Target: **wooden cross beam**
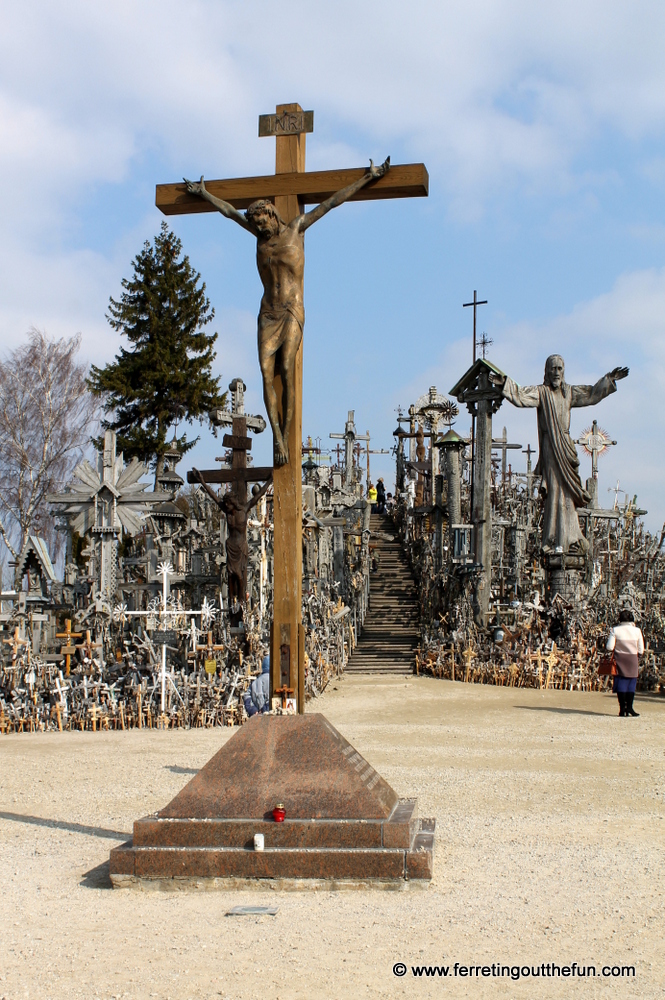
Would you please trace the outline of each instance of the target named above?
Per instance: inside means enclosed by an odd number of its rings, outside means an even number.
[[[273,623],[271,643],[271,693],[284,687],[296,690],[298,712],[304,713],[304,631],[301,619],[302,585],[302,372],[303,345],[302,338],[285,386],[281,374],[275,374],[271,386],[265,387],[273,412],[271,419],[275,436],[277,461],[273,476],[274,496],[274,548]],[[259,125],[259,135],[274,135],[276,143],[275,175],[205,182],[207,194],[227,206],[221,214],[240,210],[261,199],[271,200],[286,227],[303,213],[306,205],[320,204],[349,185],[367,176],[367,168],[305,172],[305,133],[313,129],[313,113],[305,111],[297,104],[277,105],[275,116],[264,116]],[[428,196],[428,174],[423,164],[397,165],[358,190],[349,200],[373,200]],[[188,192],[186,183],[157,185],[156,205],[166,215],[212,212],[216,207],[204,198]],[[288,426],[288,440],[277,441],[275,416],[283,430]],[[285,389],[293,408],[293,412],[284,413]],[[273,265],[264,253],[262,266],[269,271]],[[297,269],[291,262],[295,282]],[[303,323],[294,312],[294,322]]]
[[[318,204],[363,176],[367,167],[307,172],[298,170],[260,176],[221,180],[206,180],[206,188],[214,196],[228,202],[238,209],[245,209],[253,202],[262,198],[273,201],[277,198],[294,197],[301,205]],[[423,163],[391,166],[390,172],[370,187],[363,189],[349,200],[358,201],[428,196],[429,176]],[[156,205],[164,215],[196,214],[215,211],[214,206],[187,191],[184,183],[156,185]],[[293,137],[282,137],[288,142]]]

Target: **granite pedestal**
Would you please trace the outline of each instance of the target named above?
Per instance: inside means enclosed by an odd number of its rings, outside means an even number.
[[[133,840],[110,852],[110,877],[116,888],[152,880],[297,880],[401,883],[432,878],[435,820],[418,818],[416,799],[401,799],[352,745],[321,715],[296,716],[256,716],[242,727],[163,810],[135,822]],[[283,802],[287,818],[279,824],[271,818],[275,804]],[[265,850],[254,851],[254,834],[264,835]]]

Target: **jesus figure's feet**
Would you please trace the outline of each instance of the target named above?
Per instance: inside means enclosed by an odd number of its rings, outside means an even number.
[[[289,459],[288,450],[288,446],[282,441],[275,439],[274,446],[274,466],[279,467],[288,464]]]

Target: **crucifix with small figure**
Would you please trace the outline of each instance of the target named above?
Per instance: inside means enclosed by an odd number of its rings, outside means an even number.
[[[19,626],[16,626],[12,638],[3,640],[4,643],[12,647],[12,661],[13,663],[18,657],[20,646],[29,646],[30,644],[28,640],[21,637]]]
[[[242,619],[242,604],[246,599],[248,557],[249,553],[246,532],[249,512],[264,495],[272,482],[273,471],[271,467],[247,467],[247,453],[251,450],[252,441],[248,434],[249,429],[260,434],[265,428],[265,420],[260,416],[247,415],[244,411],[244,394],[246,387],[242,379],[236,378],[228,385],[232,395],[232,410],[214,410],[210,419],[216,427],[231,424],[232,435],[225,434],[222,444],[232,449],[231,469],[205,470],[192,469],[187,475],[188,482],[200,484],[209,496],[225,515],[228,529],[226,544],[228,592],[230,621],[232,627],[239,625]],[[219,497],[212,489],[209,483],[232,483],[231,491]],[[255,487],[248,503],[247,482],[264,480],[264,485],[260,488]]]
[[[99,642],[92,643],[90,630],[86,630],[84,643],[75,645],[75,649],[83,650],[85,659],[86,657],[92,664],[93,658],[93,650],[103,648],[103,643]]]
[[[427,196],[429,178],[423,164],[391,166],[388,158],[379,168],[370,161],[369,168],[305,172],[305,134],[313,129],[313,112],[306,112],[297,104],[277,105],[276,114],[259,118],[259,136],[272,135],[276,140],[276,166],[274,175],[228,180],[157,185],[156,204],[165,215],[217,211],[256,237],[258,270],[264,290],[258,317],[259,360],[263,378],[264,399],[274,438],[274,561],[273,624],[271,646],[271,691],[290,686],[297,692],[298,712],[304,713],[304,632],[301,620],[302,580],[302,368],[304,233],[313,224],[344,201]],[[305,204],[317,206],[306,213]]]

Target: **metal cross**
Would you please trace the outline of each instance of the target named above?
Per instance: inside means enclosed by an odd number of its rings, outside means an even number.
[[[487,337],[487,335],[484,331],[482,337],[478,342],[478,346],[482,348],[482,356],[484,360],[486,357],[486,349],[489,345],[493,344],[493,339]]]
[[[477,309],[478,305],[487,304],[488,300],[477,300],[477,291],[474,289],[473,296],[473,301],[463,304],[463,307],[473,307],[473,364],[476,360],[476,348],[477,344],[476,339],[476,329]]]

